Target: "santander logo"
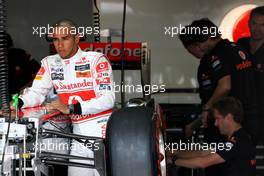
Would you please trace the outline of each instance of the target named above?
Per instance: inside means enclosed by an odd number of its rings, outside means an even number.
[[[251,10],[256,7],[258,6],[254,4],[245,4],[232,9],[224,16],[219,27],[222,33],[222,37],[230,40],[236,42],[239,38],[246,37],[250,36],[250,34],[248,26],[248,22]]]
[[[63,84],[63,82],[58,82],[60,83],[56,85],[56,88],[59,90],[71,90],[80,88],[84,88],[92,86],[94,84],[91,82],[87,82],[84,78],[83,82],[74,83],[68,84]]]

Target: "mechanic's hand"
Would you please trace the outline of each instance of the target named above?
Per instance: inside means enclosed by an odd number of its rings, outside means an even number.
[[[185,127],[185,137],[190,138],[191,137],[193,133],[193,129],[191,124],[187,124]]]
[[[47,111],[58,110],[64,114],[69,114],[70,112],[70,111],[67,105],[66,105],[59,99],[53,101],[52,102],[45,105],[45,106],[47,110]]]
[[[207,125],[208,119],[208,113],[209,115],[208,111],[203,111],[201,115],[202,119],[202,123],[204,128],[207,128],[208,124]]]

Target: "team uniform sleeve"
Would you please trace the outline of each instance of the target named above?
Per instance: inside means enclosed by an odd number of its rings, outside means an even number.
[[[81,114],[94,114],[102,112],[114,108],[115,96],[113,84],[113,75],[111,66],[108,60],[105,56],[101,56],[96,60],[91,69],[93,81],[93,86],[96,97],[91,99],[87,101],[78,102],[80,103],[81,110]]]
[[[211,65],[211,67],[213,71],[213,76],[215,80],[216,81],[217,81],[224,77],[224,76],[231,75],[231,69],[230,65],[228,61],[229,59],[233,59],[232,58],[228,58],[228,56],[225,57],[221,56],[217,57],[219,56],[216,57],[211,59],[210,63]]]
[[[228,142],[227,141],[226,146],[230,146],[229,147],[222,150],[220,150],[218,149],[216,153],[222,158],[226,161],[229,160],[234,159],[232,158],[236,158],[238,157],[240,153],[240,149],[239,144],[235,143]]]
[[[51,91],[53,86],[52,83],[48,70],[47,66],[45,63],[45,61],[42,61],[40,70],[38,72],[33,82],[32,87],[24,89],[23,93],[21,94],[19,98],[23,101],[23,105],[22,108],[31,107],[37,106],[42,104],[45,100],[47,94]]]

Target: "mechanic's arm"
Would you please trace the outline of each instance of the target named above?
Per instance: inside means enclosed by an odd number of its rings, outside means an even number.
[[[28,107],[32,107],[40,105],[45,101],[46,96],[52,88],[53,87],[50,76],[49,75],[47,67],[47,62],[44,58],[42,61],[41,67],[36,76],[33,82],[32,87],[24,89],[23,93],[19,96],[19,107],[25,108]]]
[[[178,157],[176,158],[188,158],[201,157],[206,156],[212,153],[212,151],[197,151],[199,150],[195,151],[190,151],[191,150],[187,151],[179,151],[175,153],[177,154],[174,154]]]
[[[203,106],[202,111],[201,117],[202,123],[204,127],[207,127],[208,115],[208,113],[212,104],[221,98],[229,94],[229,93],[231,89],[231,77],[230,75],[226,75],[224,76],[218,80],[217,86],[213,94],[206,104]]]
[[[214,103],[221,98],[229,94],[229,93],[231,89],[231,76],[229,75],[227,75],[218,80],[216,89],[215,90],[212,96],[208,101],[206,104],[206,106],[211,107],[213,103]]]
[[[231,77],[230,75],[226,75],[218,80],[217,86],[212,96],[204,106],[202,112],[203,110],[202,115],[192,122],[186,126],[185,132],[187,137],[189,137],[192,135],[192,131],[198,128],[203,124],[206,127],[208,112],[208,111],[214,102],[227,95],[228,95],[231,89]]]
[[[206,168],[206,167],[218,164],[223,163],[226,161],[222,158],[216,153],[211,153],[211,154],[199,157],[189,158],[181,159],[177,159],[175,162],[176,165],[188,168]]]
[[[74,113],[77,114],[94,114],[109,110],[113,108],[114,106],[115,98],[114,87],[112,69],[110,63],[106,57],[102,55],[102,56],[95,60],[95,62],[91,64],[92,66],[91,68],[93,80],[94,90],[96,97],[90,100],[80,102],[75,105],[74,106]]]

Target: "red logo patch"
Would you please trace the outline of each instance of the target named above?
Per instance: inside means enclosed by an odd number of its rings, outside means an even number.
[[[110,69],[108,67],[108,62],[101,62],[103,63],[99,63],[96,67],[96,71],[98,72],[102,72]]]
[[[96,84],[101,84],[102,83],[106,84],[110,83],[110,77],[105,77],[107,78],[96,79]]]
[[[45,68],[42,66],[39,70],[37,74],[37,75],[42,76],[43,76],[45,72]]]

